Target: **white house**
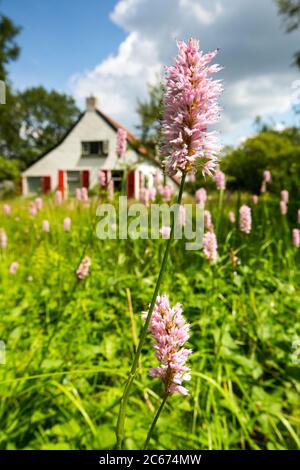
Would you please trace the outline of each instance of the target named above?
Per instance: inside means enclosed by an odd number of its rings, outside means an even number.
[[[59,189],[64,195],[73,194],[78,187],[90,188],[98,184],[98,173],[100,169],[105,172],[107,181],[114,180],[115,191],[121,189],[122,179],[124,168],[128,168],[127,185],[127,197],[138,198],[142,188],[153,186],[155,174],[160,167],[159,163],[154,158],[149,156],[144,148],[131,145],[137,142],[133,134],[128,132],[128,145],[125,157],[120,159],[116,154],[117,132],[118,128],[123,127],[97,108],[97,100],[93,96],[86,99],[86,111],[82,113],[77,121],[58,144],[40,157],[35,163],[22,173],[22,194],[26,196],[38,193],[45,193]]]

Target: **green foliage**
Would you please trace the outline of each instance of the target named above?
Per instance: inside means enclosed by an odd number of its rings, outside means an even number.
[[[120,399],[135,347],[132,335],[133,328],[141,329],[141,312],[148,308],[166,240],[98,240],[95,235],[95,202],[89,209],[81,206],[70,207],[69,202],[56,209],[50,199],[35,219],[29,217],[27,203],[15,201],[11,217],[1,218],[1,225],[8,234],[8,248],[1,252],[0,275],[0,339],[6,343],[6,365],[0,365],[0,449],[112,449],[115,445],[115,427]],[[243,236],[228,221],[228,210],[238,211],[237,201],[225,196],[223,209],[219,214],[216,196],[211,193],[208,208],[212,213],[214,223],[220,216],[218,237],[219,261],[211,267],[200,252],[186,252],[182,240],[174,241],[161,291],[169,294],[172,303],[182,302],[185,316],[192,325],[190,338],[192,375],[189,397],[171,397],[160,418],[150,446],[162,449],[300,449],[300,417],[299,412],[300,368],[292,360],[292,343],[300,337],[299,251],[291,246],[290,229],[296,226],[296,211],[290,206],[292,225],[278,215],[278,200],[267,193],[253,208],[253,232],[248,236]],[[126,429],[126,449],[141,448],[162,394],[162,386],[159,381],[148,376],[149,367],[157,364],[149,337],[142,354],[141,365],[130,399]],[[85,281],[76,282],[75,271],[84,252],[92,258],[90,276]],[[62,222],[66,215],[72,218],[71,233],[62,232]],[[15,277],[7,272],[11,261],[18,261],[21,265]],[[40,232],[43,218],[50,220],[50,234]],[[134,325],[129,314],[128,289],[132,297]],[[241,262],[235,266],[230,255],[232,249]],[[251,204],[248,196],[242,196],[240,203]]]
[[[16,160],[9,160],[5,158],[0,156],[0,182],[9,180],[10,181],[17,181],[20,175],[20,163]]]
[[[15,60],[18,58],[20,51],[19,47],[15,41],[15,37],[20,33],[21,28],[15,25],[11,19],[4,15],[0,13],[0,80],[5,80],[7,77],[7,71],[6,67],[10,61]]]
[[[27,89],[21,92],[15,92],[8,80],[6,65],[12,60],[17,59],[20,51],[15,39],[20,30],[8,17],[0,14],[0,79],[6,80],[6,105],[0,105],[0,155],[21,161],[24,168],[35,161],[40,155],[55,145],[69,129],[79,116],[79,110],[76,106],[73,97],[54,91],[48,91],[41,86]]]
[[[284,18],[285,23],[287,32],[291,32],[299,28],[300,24],[300,0],[275,0],[279,8],[279,12]],[[295,53],[295,64],[300,68],[300,51]]]
[[[14,93],[8,86],[7,93],[7,104],[0,107],[0,152],[8,158],[12,158],[20,160],[24,168],[32,163],[43,153],[58,143],[79,116],[79,110],[76,106],[73,98],[67,95],[54,91],[48,91],[42,87],[36,87],[28,89],[22,92]]]
[[[258,194],[261,186],[263,175],[263,171],[267,169],[271,171],[273,176],[273,182],[269,187],[270,190],[277,193],[282,189],[288,189],[295,197],[299,196],[300,162],[300,130],[293,128],[279,132],[272,130],[266,130],[253,137],[249,138],[236,149],[229,149],[222,161],[222,168],[228,176],[229,186],[234,189],[246,190]]]
[[[160,83],[156,85],[149,85],[148,87],[149,95],[148,100],[143,102],[141,101],[138,102],[137,111],[140,122],[137,128],[139,131],[141,142],[152,154],[155,154],[156,148],[159,142],[160,134],[160,122],[162,118],[162,112],[163,108],[162,104],[163,96],[163,88]]]
[[[40,86],[27,89],[23,92],[18,93],[17,98],[18,105],[20,108],[20,132],[22,137],[23,143],[20,149],[20,153],[22,160],[26,160],[27,164],[31,163],[41,154],[57,144],[79,116],[79,111],[73,98],[65,94],[60,93],[56,91],[48,91],[44,88]]]

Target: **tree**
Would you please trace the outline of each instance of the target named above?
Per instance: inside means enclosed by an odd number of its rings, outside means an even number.
[[[248,191],[258,194],[261,186],[263,173],[266,169],[270,170],[273,176],[273,181],[270,189],[277,193],[284,188],[289,190],[294,197],[299,197],[300,163],[300,131],[296,128],[289,128],[280,132],[273,130],[263,131],[255,136],[248,139],[237,148],[229,150],[222,160],[222,168],[228,176],[228,185],[233,189],[239,189]]]
[[[20,51],[19,47],[15,41],[15,37],[18,35],[21,30],[21,28],[15,25],[10,18],[0,13],[0,79],[5,81],[7,77],[7,71],[6,67],[11,60],[15,60],[18,58]]]
[[[0,157],[0,182],[6,181],[8,180],[16,182],[19,178],[20,174],[20,162],[19,162],[15,160],[9,160],[1,156]]]
[[[21,138],[18,149],[14,149],[19,153],[14,156],[22,160],[29,164],[33,163],[38,156],[48,150],[59,142],[65,134],[78,118],[80,112],[75,103],[74,99],[66,94],[62,94],[56,91],[48,91],[41,86],[28,89],[17,94],[17,111],[19,123],[19,134]]]
[[[286,31],[289,33],[299,28],[300,24],[300,0],[276,0],[279,8],[279,14],[283,15],[286,27]],[[295,53],[295,64],[300,68],[300,51]]]
[[[149,97],[147,101],[138,101],[137,112],[140,118],[140,122],[137,127],[139,131],[141,143],[154,155],[156,154],[156,147],[159,143],[160,137],[160,124],[162,119],[163,109],[163,88],[161,84],[148,85]]]
[[[10,61],[18,58],[20,49],[15,39],[21,29],[17,26],[6,16],[0,14],[0,79],[6,80],[6,105],[0,105],[0,155],[6,158],[20,160],[23,167],[34,162],[40,154],[46,151],[57,143],[72,125],[79,115],[79,110],[76,106],[73,97],[54,91],[48,91],[41,86],[28,89],[22,92],[15,92],[8,82],[8,73],[6,67]],[[0,165],[4,164],[1,159]]]

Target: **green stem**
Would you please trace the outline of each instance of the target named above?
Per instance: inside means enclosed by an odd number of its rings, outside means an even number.
[[[151,318],[162,279],[166,266],[171,244],[174,234],[175,220],[174,213],[172,213],[173,217],[172,218],[170,236],[168,240],[157,280],[151,302],[146,320],[141,333],[139,343],[135,355],[128,379],[126,383],[121,403],[118,418],[116,431],[117,443],[117,449],[122,449],[122,446],[124,438],[124,428],[127,404],[130,390],[139,364],[139,359],[146,336]],[[177,205],[181,203],[186,174],[183,174],[177,201]]]
[[[153,433],[153,431],[155,427],[162,410],[165,404],[168,397],[168,394],[165,394],[163,399],[157,411],[155,416],[148,433],[147,436],[144,446],[143,450],[147,450],[148,448],[149,443]]]

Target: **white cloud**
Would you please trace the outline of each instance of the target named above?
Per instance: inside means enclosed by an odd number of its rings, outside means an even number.
[[[132,125],[132,115],[135,109],[136,99],[146,94],[145,84],[155,82],[161,71],[161,66],[158,61],[156,51],[152,42],[141,38],[138,32],[131,32],[120,46],[117,55],[108,57],[108,58],[92,70],[71,77],[70,84],[77,99],[82,103],[87,95],[93,94],[98,97],[102,109],[118,119],[125,124]]]
[[[299,35],[287,35],[280,31],[280,21],[277,16],[276,6],[273,0],[251,0],[236,0],[230,3],[226,0],[119,0],[111,14],[112,21],[127,32],[127,37],[120,45],[117,54],[110,56],[93,69],[73,76],[70,81],[72,92],[81,103],[86,95],[92,93],[99,97],[102,109],[131,128],[137,123],[134,111],[137,99],[143,99],[147,93],[147,82],[153,82],[162,69],[162,65],[171,63],[176,53],[176,45],[174,38],[187,40],[190,36],[199,38],[205,51],[221,47],[219,61],[226,66],[223,73],[226,90],[222,99],[224,111],[221,123],[219,127],[223,132],[228,132],[236,135],[236,128],[240,126],[243,136],[257,115],[285,113],[290,107],[292,82],[300,77],[298,71],[290,66],[293,53],[298,49]]]
[[[194,0],[179,0],[179,8],[187,11],[185,12],[191,16],[195,16],[201,24],[210,25],[216,22],[218,16],[223,13],[223,6],[218,2],[214,5],[210,5],[213,7],[210,10],[204,7],[203,4],[196,3]]]

